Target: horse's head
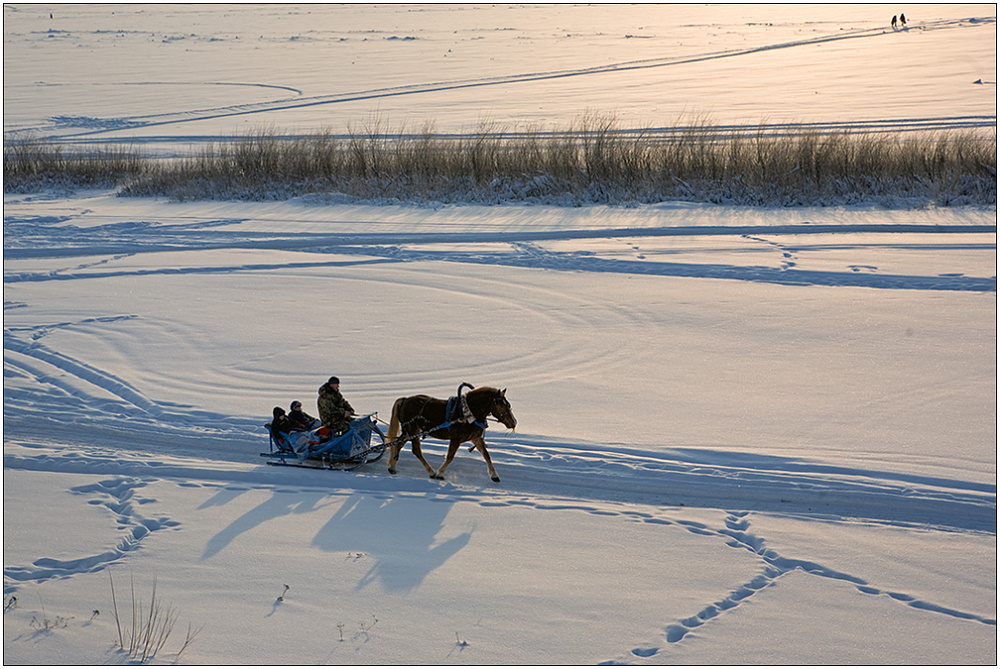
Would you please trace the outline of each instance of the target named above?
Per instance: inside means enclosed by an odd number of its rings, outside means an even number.
[[[505,396],[506,390],[500,390],[496,388],[487,386],[481,386],[468,392],[465,397],[471,411],[478,421],[485,421],[487,416],[492,415],[508,428],[513,430],[516,426],[517,422],[512,412],[511,407]]]
[[[512,430],[516,428],[517,421],[511,409],[511,405],[505,398],[506,389],[496,391],[493,397],[493,403],[489,412],[508,428]]]

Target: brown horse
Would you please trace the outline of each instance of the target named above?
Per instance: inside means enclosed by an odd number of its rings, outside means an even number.
[[[393,406],[387,439],[392,444],[388,467],[390,474],[395,474],[399,454],[406,441],[411,441],[413,454],[420,460],[431,478],[444,479],[444,474],[462,443],[470,442],[474,445],[469,450],[478,449],[486,461],[491,478],[495,483],[500,480],[491,461],[483,435],[487,416],[492,415],[510,429],[514,429],[517,422],[505,397],[505,390],[484,386],[471,390],[463,396],[474,422],[455,421],[449,422],[447,400],[436,399],[426,395],[419,395],[399,398]],[[446,460],[436,472],[423,457],[420,444],[421,436],[425,433],[434,438],[450,441]]]

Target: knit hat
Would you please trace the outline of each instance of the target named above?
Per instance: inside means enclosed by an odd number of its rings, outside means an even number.
[[[339,378],[335,376],[331,376],[328,381],[328,384],[334,385],[335,384],[339,385],[340,382]]]

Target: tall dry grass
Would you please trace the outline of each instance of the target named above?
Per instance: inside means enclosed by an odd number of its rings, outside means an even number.
[[[4,142],[3,162],[4,192],[29,190],[50,186],[83,187],[114,187],[149,170],[150,162],[132,146],[97,147],[81,151],[72,151],[46,141],[33,138],[22,138]]]
[[[612,118],[590,115],[569,130],[554,132],[531,128],[514,132],[485,121],[477,131],[460,135],[437,134],[430,125],[415,132],[389,132],[377,119],[349,129],[346,135],[323,133],[300,138],[283,138],[272,130],[258,130],[210,145],[190,157],[166,160],[146,159],[128,150],[99,150],[71,156],[58,147],[31,142],[13,142],[4,146],[5,190],[19,190],[48,181],[84,185],[115,184],[126,195],[163,195],[181,199],[281,199],[314,193],[336,193],[354,198],[466,202],[542,201],[571,204],[652,202],[678,199],[758,205],[840,204],[902,197],[912,203],[995,205],[996,201],[996,133],[946,131],[918,134],[786,131],[778,135],[763,127],[721,128],[700,124],[663,132],[620,130]]]

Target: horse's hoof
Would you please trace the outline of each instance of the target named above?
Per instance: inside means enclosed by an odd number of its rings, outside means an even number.
[[[500,482],[500,477],[498,476],[493,476],[491,478],[493,482],[498,483]]]
[[[444,476],[436,473],[432,473],[431,475],[430,473],[430,478],[434,480],[444,480]]]
[[[396,475],[396,470],[394,469],[388,469],[388,472],[392,475]]]

